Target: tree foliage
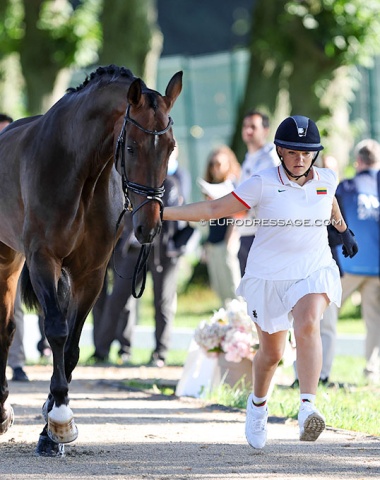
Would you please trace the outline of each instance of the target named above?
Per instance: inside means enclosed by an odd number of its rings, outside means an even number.
[[[361,0],[278,0],[271,2],[264,0],[257,0],[252,19],[252,37],[250,45],[251,58],[246,93],[240,115],[253,106],[261,107],[273,117],[281,101],[280,93],[285,91],[288,104],[288,114],[302,113],[318,120],[325,115],[332,115],[335,105],[334,101],[327,102],[322,100],[336,76],[338,69],[345,66],[365,65],[369,66],[373,57],[380,51],[380,0],[369,0],[365,2]],[[243,152],[244,147],[240,142],[240,125],[235,134],[234,146],[237,151]],[[347,83],[340,94],[347,95]],[[334,100],[339,101],[339,94]]]
[[[20,65],[25,87],[25,114],[35,114],[42,113],[64,93],[72,69],[92,66],[98,62],[111,63],[128,66],[138,76],[143,76],[147,56],[157,44],[153,42],[152,35],[158,31],[155,25],[155,0],[112,0],[112,9],[110,3],[102,0],[3,0],[0,4],[0,79],[4,83],[8,77],[14,77],[18,72],[8,72],[8,58],[16,56]],[[156,51],[160,52],[160,41]]]
[[[10,55],[17,55],[20,63],[25,83],[26,112],[32,114],[40,113],[52,103],[52,93],[60,74],[72,66],[83,66],[93,62],[97,59],[97,51],[100,45],[101,37],[101,31],[98,18],[102,0],[82,0],[73,4],[66,0],[6,0],[2,5],[0,26],[0,58],[4,59]]]

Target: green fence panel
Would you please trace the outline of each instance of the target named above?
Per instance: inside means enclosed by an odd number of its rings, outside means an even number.
[[[180,70],[184,71],[183,84],[183,90],[173,109],[174,131],[179,148],[179,162],[183,167],[188,169],[193,179],[192,200],[200,199],[201,195],[195,181],[198,176],[203,176],[207,157],[211,150],[218,145],[230,143],[235,126],[237,110],[245,89],[249,60],[249,53],[245,50],[195,57],[187,57],[179,56],[162,58],[159,63],[157,83],[157,89],[163,93],[169,80],[174,73]]]

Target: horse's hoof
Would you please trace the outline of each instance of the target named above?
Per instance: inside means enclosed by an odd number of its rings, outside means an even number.
[[[40,456],[47,456],[54,457],[58,456],[62,457],[65,455],[64,450],[64,445],[57,443],[52,440],[46,435],[40,435],[38,443],[36,449],[36,454]]]
[[[9,428],[13,425],[14,421],[14,412],[12,406],[7,402],[3,405],[6,417],[6,419],[1,423],[0,424],[0,434],[3,434],[7,432]]]
[[[48,414],[48,435],[54,442],[63,444],[73,442],[78,436],[78,430],[75,423],[71,409],[65,405],[58,407],[54,406]]]

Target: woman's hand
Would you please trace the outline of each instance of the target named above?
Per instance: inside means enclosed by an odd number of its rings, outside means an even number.
[[[341,236],[343,245],[342,250],[344,256],[346,257],[353,258],[358,252],[358,245],[355,239],[354,233],[348,228],[341,234]]]

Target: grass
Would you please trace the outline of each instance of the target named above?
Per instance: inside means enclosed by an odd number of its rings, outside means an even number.
[[[342,306],[339,313],[339,317],[337,325],[337,330],[338,334],[365,334],[365,326],[363,321],[361,317],[360,296],[354,295],[347,300]]]
[[[318,408],[324,413],[327,425],[333,428],[349,430],[376,436],[380,436],[380,425],[378,420],[380,416],[380,386],[369,385],[362,374],[365,361],[356,357],[336,357],[334,363],[331,379],[335,381],[335,387],[320,386],[318,390],[317,399]],[[268,407],[271,415],[281,417],[297,419],[299,404],[299,390],[286,387],[282,385],[276,385],[268,402]],[[206,397],[209,401],[236,408],[246,409],[246,401],[249,391],[242,385],[234,388],[224,384],[213,391]]]
[[[378,420],[380,416],[380,386],[369,385],[363,374],[365,363],[365,358],[341,356],[337,356],[334,360],[331,376],[331,380],[336,386],[331,388],[322,386],[318,388],[317,400],[318,406],[326,417],[326,424],[334,428],[340,428],[380,436],[380,426]],[[299,402],[299,389],[287,389],[276,387],[270,400],[271,414],[293,418],[297,418]]]

